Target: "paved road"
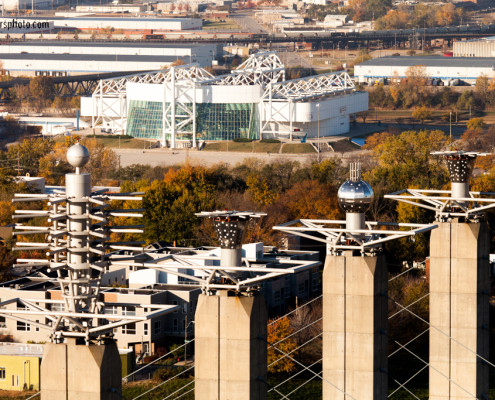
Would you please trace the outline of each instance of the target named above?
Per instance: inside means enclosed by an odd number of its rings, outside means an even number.
[[[245,13],[239,13],[231,16],[241,27],[243,31],[253,33],[270,33],[254,18]]]
[[[255,158],[268,163],[274,160],[279,160],[283,159],[288,160],[298,161],[303,164],[311,161],[315,161],[317,156],[313,153],[304,155],[286,154],[249,153],[227,152],[220,152],[185,150],[155,149],[148,150],[124,149],[113,149],[120,157],[121,166],[124,167],[134,164],[145,164],[153,166],[169,166],[187,163],[186,162],[208,166],[223,163],[233,166],[240,163],[247,158]],[[328,157],[341,157],[342,153],[325,152],[321,154],[322,159]],[[346,153],[344,157],[349,158],[356,156],[359,152],[354,152],[350,153]]]

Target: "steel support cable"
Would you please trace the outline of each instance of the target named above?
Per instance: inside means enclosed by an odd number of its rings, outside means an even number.
[[[195,367],[193,366],[177,374],[163,382],[162,382],[154,387],[139,395],[133,398],[132,400],[135,400],[147,394],[168,382],[189,371]]]
[[[179,392],[190,385],[194,383],[194,380],[190,382],[181,387],[175,391],[164,398],[161,400],[166,400],[170,398],[172,396],[178,392]]]
[[[277,389],[273,389],[276,393],[280,395],[282,399],[290,400],[291,399],[282,393]]]
[[[419,334],[415,337],[409,341],[405,344],[403,345],[406,346],[407,346],[421,336],[430,330],[430,328],[427,328],[426,330]],[[392,357],[395,354],[401,350],[401,348],[397,349],[388,356],[388,358]]]
[[[312,341],[322,335],[322,333],[319,334],[313,337],[304,344],[299,346],[294,349],[293,349],[288,353],[284,353],[285,355],[274,361],[268,365],[268,367],[272,366],[274,364],[283,359],[287,356],[295,352],[308,343]],[[284,352],[283,351],[273,345],[269,344],[268,342],[266,343],[270,345],[269,346],[273,347],[278,350],[282,352]]]
[[[407,390],[408,389],[404,386],[408,383],[418,375],[424,370],[430,366],[426,365],[425,365],[417,372],[402,384],[396,380],[393,380],[400,386],[390,394],[388,396],[389,398],[398,391],[402,389],[402,388]]]
[[[307,328],[322,320],[322,318],[320,318],[316,320],[307,325],[300,329],[294,332],[293,332],[277,342],[276,342],[271,345],[276,345],[286,340]]]
[[[395,343],[415,357],[431,369],[438,373],[442,376],[446,378],[447,380],[455,385],[474,399],[479,400],[476,396],[472,394],[464,388],[447,376],[441,372],[436,368],[432,367],[428,362],[424,361],[424,360],[409,349],[400,344],[397,340]]]
[[[413,302],[404,307],[405,306],[400,306],[404,308],[402,309],[391,316],[388,317],[389,320],[397,315],[401,313],[413,305],[424,299],[429,296],[429,293],[426,294]]]
[[[282,350],[278,348],[273,346],[275,350],[285,355],[284,356],[283,358],[287,357],[297,364],[301,366],[304,369],[308,371],[316,377],[320,377],[320,375],[312,370],[305,366],[300,362],[289,355]],[[351,395],[338,387],[334,384],[323,377],[321,376],[322,381],[326,382],[327,383],[343,394],[347,396],[350,400],[357,400]],[[271,346],[268,342],[266,343]]]
[[[317,378],[322,379],[321,373],[317,373],[319,374],[312,376],[290,392],[286,395],[281,395],[284,396],[289,396],[296,391],[317,377]],[[267,392],[268,394],[271,390],[275,390],[275,391],[280,394],[280,392],[276,389],[279,387],[288,382],[295,377],[303,372],[304,372],[304,370],[300,370],[295,374],[290,377],[284,381],[273,387]],[[321,358],[309,366],[308,365],[308,369],[312,367],[321,361],[322,361],[322,358]]]
[[[284,395],[284,394],[279,391],[274,387],[271,387],[271,389],[267,391],[267,393],[272,390],[273,390],[278,394],[284,398],[288,400],[291,400]],[[269,383],[265,380],[261,378],[259,378],[259,380],[266,384],[267,387],[270,387]]]
[[[492,367],[495,368],[495,364],[491,363],[490,361],[476,353],[476,352],[470,349],[466,346],[454,338],[433,325],[432,325],[421,317],[410,310],[404,307],[397,302],[393,299],[387,296],[388,298],[400,307],[411,314],[426,324],[431,328],[429,329],[434,329],[454,342],[472,354],[476,355],[476,357],[480,359]]]
[[[322,295],[319,296],[300,306],[282,316],[270,322],[268,325],[271,325],[287,316],[308,305],[321,298],[322,298]]]
[[[304,370],[300,370],[285,380],[273,387],[269,390],[267,391],[269,392],[272,390],[274,390],[284,384],[288,382],[295,377],[303,372],[304,372]],[[309,366],[307,367],[310,368],[322,361],[322,358],[321,358]],[[320,377],[321,379],[321,376]]]
[[[192,392],[193,390],[194,392],[194,388],[193,388],[188,391],[175,398],[174,400],[180,399],[182,397]],[[193,382],[195,382],[194,380]]]
[[[401,385],[404,390],[406,391],[416,399],[418,400],[422,400],[418,397],[407,388],[399,383],[397,380],[393,380],[398,384]],[[390,398],[390,395],[389,396]]]
[[[144,370],[145,369],[169,355],[176,352],[183,347],[187,345],[186,344],[186,343],[182,345],[173,350],[166,354],[161,356],[155,360],[144,366],[135,371],[132,372],[126,376],[121,379],[124,380],[140,371]],[[196,339],[191,339],[187,344],[189,344],[195,340]]]
[[[412,271],[414,268],[412,267],[394,276],[387,281],[390,282],[407,273]]]

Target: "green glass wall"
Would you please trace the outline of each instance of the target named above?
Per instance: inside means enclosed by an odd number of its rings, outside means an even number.
[[[196,122],[197,140],[231,140],[237,138],[244,138],[259,139],[259,124],[257,116],[257,108],[255,104],[240,104],[236,103],[230,104],[209,104],[204,103],[196,105]],[[140,138],[162,139],[162,102],[130,100],[127,124],[127,135]],[[192,137],[186,132],[177,132],[176,137],[179,139]],[[192,124],[188,124],[183,129],[191,134]],[[177,123],[181,120],[177,118]]]
[[[257,114],[255,104],[243,104],[235,103],[227,104],[223,103],[219,104],[212,104],[205,103],[197,105],[197,138],[203,140],[231,140],[237,138],[244,138],[259,139],[258,129]]]
[[[162,108],[162,102],[142,101],[130,100],[129,107],[126,133],[131,136],[139,138],[158,139],[162,139],[162,117],[163,113]]]

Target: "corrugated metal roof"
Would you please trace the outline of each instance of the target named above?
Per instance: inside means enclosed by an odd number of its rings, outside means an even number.
[[[407,67],[419,65],[424,65],[428,67],[450,67],[454,66],[461,67],[473,67],[477,68],[484,67],[491,67],[495,66],[495,57],[476,58],[474,57],[454,57],[432,56],[390,56],[380,58],[372,59],[364,62],[358,65],[379,66],[400,66]]]
[[[27,41],[25,42],[19,42],[4,44],[3,46],[25,47],[26,46],[53,47],[58,47],[67,46],[76,48],[83,47],[103,47],[101,48],[110,47],[133,48],[155,48],[159,47],[166,48],[185,48],[187,49],[204,47],[209,44],[175,44],[149,43],[141,42],[137,43],[129,42],[83,42],[51,41]],[[210,44],[209,46],[214,46]],[[2,47],[0,46],[0,51]]]
[[[17,54],[9,53],[0,53],[0,60],[48,60],[71,61],[91,61],[138,62],[174,62],[175,60],[190,57],[188,56],[177,56],[129,55],[94,54],[58,54],[24,53]]]

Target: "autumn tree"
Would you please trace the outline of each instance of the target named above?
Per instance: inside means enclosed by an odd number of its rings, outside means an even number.
[[[421,124],[424,124],[424,121],[432,118],[432,112],[425,106],[420,106],[422,107],[418,107],[413,111],[412,116],[413,118],[421,121]]]
[[[195,213],[205,210],[211,210],[217,208],[217,200],[215,194],[215,177],[211,170],[198,166],[187,165],[177,169],[172,169],[167,172],[163,180],[152,182],[145,194],[143,201],[146,240],[150,242],[165,240],[169,242],[176,242],[180,245],[189,245],[195,242],[195,232],[200,222]]]
[[[39,77],[32,78],[29,84],[29,88],[31,99],[31,103],[35,108],[37,112],[41,111],[52,101],[55,91],[54,87],[53,78],[48,76],[37,76]]]
[[[395,210],[391,208],[389,203],[380,199],[383,194],[394,192],[408,187],[435,188],[442,188],[449,180],[447,172],[439,157],[432,157],[430,153],[444,148],[449,138],[441,131],[423,131],[406,131],[398,135],[387,135],[382,137],[372,149],[374,158],[377,164],[374,168],[365,173],[365,178],[371,185],[375,192],[375,199],[371,211],[375,219],[383,218],[383,214],[395,214]]]
[[[102,142],[92,138],[88,138],[80,142],[89,149],[90,157],[89,162],[84,166],[83,170],[91,173],[94,182],[101,182],[102,179],[107,179],[111,178],[113,171],[117,170],[118,162],[118,157],[114,151],[110,148],[105,146]]]
[[[39,175],[39,163],[42,158],[53,150],[54,146],[54,140],[41,138],[24,139],[22,142],[9,147],[6,155],[10,163],[14,167],[19,166],[22,170],[23,173],[28,173],[34,176]]]
[[[455,5],[451,3],[447,3],[439,7],[436,12],[436,21],[437,25],[442,26],[449,26],[453,24],[457,17]]]
[[[295,350],[297,345],[293,337],[289,337],[293,331],[290,326],[290,322],[287,316],[277,319],[271,319],[268,323],[268,333],[267,337],[268,345],[268,371],[272,373],[291,373],[295,368],[295,364],[290,357],[286,356]]]
[[[466,127],[470,130],[484,130],[487,126],[483,118],[473,118],[467,121]]]

